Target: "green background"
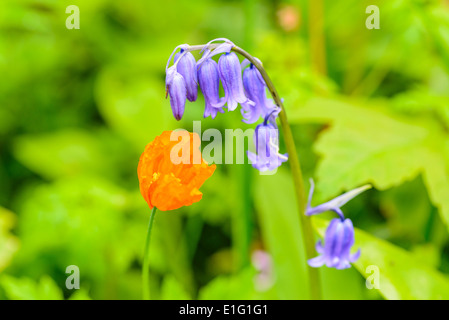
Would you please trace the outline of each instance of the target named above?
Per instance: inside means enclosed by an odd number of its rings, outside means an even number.
[[[0,11],[0,299],[141,299],[141,266],[146,229],[150,211],[139,192],[136,170],[138,159],[146,144],[163,131],[179,128],[192,129],[192,120],[202,120],[205,99],[187,105],[183,119],[176,123],[165,95],[165,64],[173,48],[182,43],[201,44],[218,37],[227,37],[260,59],[284,100],[306,180],[312,176],[317,183],[314,205],[368,182],[375,186],[342,208],[357,228],[355,247],[362,249],[362,255],[353,268],[342,271],[321,267],[323,297],[327,299],[449,299],[449,44],[449,1],[402,0],[372,1],[351,0],[269,1],[143,0],[121,1],[1,0]],[[203,200],[189,207],[156,214],[150,257],[152,299],[308,299],[306,264],[288,162],[274,176],[262,176],[249,165],[218,165],[215,174],[202,186]],[[201,128],[254,128],[242,122],[239,110],[203,120]],[[365,28],[366,6],[376,4],[380,10],[380,30]],[[74,4],[80,7],[80,30],[66,29],[66,7]],[[78,265],[80,272],[80,290],[68,290],[65,285],[68,265]],[[269,254],[272,265],[261,275],[253,254],[261,249]],[[371,276],[370,265],[379,269],[380,289],[366,289],[365,278]],[[313,220],[319,238],[333,214],[325,214]]]

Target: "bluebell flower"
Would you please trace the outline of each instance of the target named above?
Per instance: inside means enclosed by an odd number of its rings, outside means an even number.
[[[175,56],[175,63],[177,63],[177,70],[183,77],[185,81],[186,85],[187,95],[187,99],[192,102],[197,100],[197,96],[198,88],[198,83],[196,65],[196,61],[193,55],[189,52],[185,52],[182,48]]]
[[[278,129],[272,122],[268,122],[271,116],[267,116],[262,124],[258,125],[255,130],[254,138],[257,154],[248,151],[247,154],[252,166],[262,172],[276,169],[284,162],[288,160],[288,154],[279,154],[279,149]]]
[[[324,265],[338,269],[342,269],[349,268],[351,263],[355,262],[359,258],[361,253],[360,249],[354,254],[350,254],[350,251],[354,243],[354,230],[352,221],[349,219],[334,218],[330,223],[326,231],[324,241],[324,247],[320,240],[316,245],[316,250],[320,255],[309,260],[308,263],[311,267],[320,267]]]
[[[354,244],[354,230],[352,222],[349,218],[345,218],[341,208],[346,203],[364,191],[371,188],[371,185],[366,185],[352,190],[325,203],[315,207],[311,207],[311,199],[313,194],[314,188],[313,180],[310,180],[311,186],[309,193],[306,215],[312,215],[319,214],[326,211],[333,211],[339,215],[339,218],[332,219],[327,229],[324,238],[324,247],[319,240],[316,246],[316,250],[320,255],[307,261],[311,267],[319,267],[324,265],[338,269],[342,269],[349,268],[351,263],[355,262],[359,258],[361,253],[360,249],[354,254],[350,253],[351,249]]]
[[[253,123],[259,120],[260,117],[264,118],[274,110],[276,106],[272,100],[267,98],[266,93],[266,85],[260,73],[254,65],[250,63],[250,66],[243,71],[243,84],[247,97],[255,104],[242,103],[242,114],[244,118],[243,122],[248,123]]]
[[[254,105],[254,102],[247,98],[244,92],[242,78],[242,71],[241,67],[240,62],[237,56],[234,52],[227,52],[222,55],[219,59],[218,65],[219,67],[219,73],[223,86],[228,110],[232,111],[236,109],[238,105],[238,103],[243,104]]]
[[[213,59],[207,59],[198,66],[198,80],[205,99],[205,107],[204,118],[208,117],[209,115],[214,119],[218,112],[224,113],[223,108],[225,103],[225,99],[219,97],[219,83],[220,81],[218,71],[218,67],[217,63]]]
[[[166,97],[170,94],[170,102],[173,114],[176,120],[180,120],[182,117],[185,109],[185,105],[187,96],[186,84],[184,78],[181,74],[176,71],[176,64],[166,70]]]
[[[288,160],[288,155],[279,153],[278,129],[276,123],[276,117],[282,109],[275,105],[272,100],[267,98],[266,93],[267,86],[261,74],[256,68],[262,63],[256,58],[253,66],[246,58],[241,65],[236,54],[232,51],[235,46],[229,39],[219,38],[213,40],[201,47],[202,57],[196,62],[190,51],[198,50],[199,46],[180,45],[175,48],[168,59],[166,67],[166,96],[170,95],[170,102],[173,114],[176,119],[180,120],[184,114],[186,100],[195,101],[197,98],[199,85],[205,97],[205,104],[204,117],[210,117],[215,118],[218,112],[223,113],[225,105],[229,111],[235,110],[240,102],[242,106],[242,114],[246,123],[255,123],[260,117],[264,118],[264,122],[256,127],[254,138],[254,142],[256,146],[256,154],[248,151],[247,156],[253,167],[261,171],[272,171]],[[223,86],[225,97],[219,97],[220,80]],[[222,54],[217,63],[210,58],[217,54]],[[212,43],[217,41],[223,41],[219,45]],[[173,65],[169,67],[173,60]]]

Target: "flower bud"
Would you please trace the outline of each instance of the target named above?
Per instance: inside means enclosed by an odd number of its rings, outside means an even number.
[[[173,67],[168,68],[166,74],[166,93],[170,95],[170,102],[173,114],[176,120],[180,120],[182,117],[185,109],[186,97],[186,84],[184,78],[181,74],[176,71],[175,66],[171,66]]]

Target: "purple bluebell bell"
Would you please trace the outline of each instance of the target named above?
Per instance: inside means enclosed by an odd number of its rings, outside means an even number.
[[[350,268],[350,263],[354,262],[359,258],[361,253],[360,249],[354,254],[349,253],[354,243],[354,230],[352,221],[349,219],[334,218],[330,223],[325,233],[324,246],[322,244],[319,240],[316,245],[316,250],[320,255],[309,260],[308,263],[311,267],[320,267],[324,265],[338,269],[343,269]]]
[[[325,203],[315,207],[311,207],[311,201],[314,189],[314,185],[313,180],[310,180],[311,186],[309,193],[306,215],[312,215],[319,214],[326,211],[333,211],[339,215],[339,218],[332,219],[327,229],[324,238],[324,247],[319,240],[316,246],[316,250],[320,255],[307,261],[311,267],[319,267],[324,265],[338,269],[342,269],[349,268],[351,263],[355,262],[359,258],[361,253],[360,249],[354,254],[350,253],[351,249],[354,244],[354,228],[351,220],[344,217],[341,207],[355,197],[366,190],[371,188],[371,185],[366,185],[352,190]]]
[[[257,154],[248,151],[247,154],[252,166],[262,172],[276,169],[284,162],[288,160],[288,154],[279,154],[278,134],[278,130],[276,126],[270,122],[268,123],[270,117],[267,116],[264,122],[256,127],[254,137]]]
[[[182,118],[185,108],[186,98],[187,94],[186,85],[184,78],[181,74],[176,71],[176,64],[166,70],[166,97],[170,94],[170,102],[173,114],[176,120],[180,120]]]
[[[177,63],[177,69],[178,73],[182,75],[185,81],[186,85],[187,95],[187,99],[192,102],[196,101],[197,97],[198,89],[198,82],[196,68],[196,61],[193,55],[189,52],[185,52],[182,48],[175,56],[175,63]]]
[[[225,99],[219,97],[219,82],[220,82],[217,63],[211,59],[205,59],[198,67],[198,80],[205,99],[205,107],[204,118],[211,116],[213,120],[219,111],[220,112],[223,113],[223,107],[225,103]]]
[[[236,109],[238,105],[238,103],[243,104],[254,105],[254,102],[247,98],[244,92],[242,78],[242,71],[241,67],[240,62],[237,56],[234,52],[229,52],[222,55],[219,59],[218,65],[220,78],[222,82],[225,94],[226,103],[229,111],[232,111]]]
[[[264,81],[260,73],[254,65],[250,63],[250,66],[243,71],[243,84],[247,97],[255,104],[242,103],[242,114],[244,118],[243,122],[250,124],[258,121],[260,117],[264,118],[273,111],[276,107],[272,100],[267,98],[266,93],[266,86]]]

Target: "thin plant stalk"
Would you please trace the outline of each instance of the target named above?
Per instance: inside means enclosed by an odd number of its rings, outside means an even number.
[[[234,212],[232,216],[232,228],[235,263],[235,271],[237,272],[247,267],[250,263],[250,257],[252,234],[253,224],[251,192],[252,168],[248,166],[236,166],[233,171],[238,175],[239,182],[236,190],[237,194],[241,196],[242,201],[239,206]],[[252,48],[254,38],[255,12],[256,0],[244,0],[244,7],[245,22],[244,29],[244,44],[245,48]]]
[[[307,260],[315,257],[315,243],[314,234],[311,222],[310,217],[305,216],[306,204],[306,195],[301,168],[291,128],[288,122],[285,109],[276,89],[263,66],[250,54],[238,46],[234,46],[232,50],[249,60],[260,72],[266,84],[275,103],[281,110],[279,114],[280,123],[282,128],[285,143],[289,157],[289,161],[292,173],[300,219],[303,238]],[[317,300],[321,298],[321,288],[319,270],[311,267],[307,265],[309,280],[309,290],[311,299]],[[189,46],[187,50],[192,51],[202,50],[205,45],[197,45],[193,46]],[[207,47],[212,50],[220,44],[211,44]]]
[[[291,128],[288,122],[284,106],[277,91],[267,73],[261,64],[248,53],[239,47],[234,47],[233,50],[248,59],[259,71],[264,79],[276,105],[282,109],[279,115],[280,122],[282,129],[285,143],[289,157],[289,161],[292,173],[301,224],[302,234],[306,252],[307,259],[312,259],[315,255],[315,243],[314,234],[310,218],[305,215],[306,206],[307,202],[302,173],[294,139],[292,133]],[[308,266],[309,284],[310,295],[311,299],[321,299],[321,290],[319,270]]]
[[[143,299],[146,300],[150,300],[150,294],[149,271],[149,254],[150,242],[152,227],[154,219],[156,212],[156,207],[153,207],[153,208],[150,215],[150,219],[148,227],[145,245],[143,261],[142,272],[142,281]]]

